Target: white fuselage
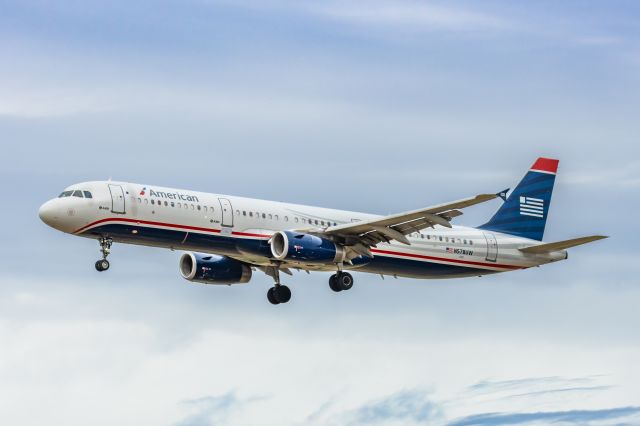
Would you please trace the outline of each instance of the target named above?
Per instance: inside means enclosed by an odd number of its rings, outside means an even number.
[[[269,248],[269,240],[275,232],[287,230],[304,231],[319,231],[330,226],[377,218],[377,215],[270,201],[121,182],[97,181],[72,185],[64,191],[76,191],[69,195],[50,200],[41,207],[40,216],[45,223],[64,232],[91,238],[109,237],[118,242],[225,255],[255,266],[269,266],[273,261]],[[565,259],[567,252],[561,251],[545,254],[528,254],[521,252],[519,248],[539,244],[538,241],[462,226],[448,228],[437,226],[407,236],[412,245],[395,242],[380,244],[370,250],[375,257],[354,259],[353,264],[345,264],[344,268],[379,274],[423,278],[443,278],[473,276],[526,268]],[[313,270],[336,271],[337,264],[310,264],[291,262],[286,267]]]

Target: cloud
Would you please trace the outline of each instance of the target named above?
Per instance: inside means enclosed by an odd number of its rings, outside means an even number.
[[[640,407],[629,406],[616,408],[595,410],[578,410],[523,413],[489,413],[473,415],[449,423],[448,426],[494,426],[503,425],[534,424],[547,424],[554,423],[564,425],[597,425],[612,424],[607,421],[614,421],[618,424],[623,424],[619,422],[640,420]]]
[[[556,376],[550,376],[548,377],[533,377],[517,379],[503,380],[483,380],[469,386],[468,390],[472,392],[493,392],[517,389],[544,386],[570,385],[592,383],[594,379],[601,376],[591,376],[571,378],[567,378]]]
[[[245,403],[236,397],[236,394],[233,390],[225,394],[217,396],[209,396],[183,401],[183,404],[189,408],[196,411],[174,425],[176,426],[211,426],[228,424],[229,417],[232,411],[241,407]]]
[[[429,399],[428,395],[425,391],[415,390],[403,390],[379,400],[365,404],[353,411],[345,415],[346,423],[354,425],[363,425],[385,423],[392,421],[400,421],[404,424],[410,423],[422,423],[431,421],[441,416],[440,406]]]
[[[345,2],[314,2],[309,10],[320,15],[337,20],[358,24],[401,27],[403,29],[444,30],[455,31],[489,29],[502,29],[511,27],[506,21],[495,16],[457,7],[438,5],[432,2],[416,1],[394,1],[375,0],[362,2],[349,1]]]

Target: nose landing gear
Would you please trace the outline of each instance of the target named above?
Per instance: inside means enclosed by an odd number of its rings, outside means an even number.
[[[109,269],[110,265],[109,261],[107,260],[107,256],[109,255],[111,247],[113,240],[109,237],[102,237],[99,239],[100,249],[103,258],[95,263],[96,270],[100,272],[105,271]]]

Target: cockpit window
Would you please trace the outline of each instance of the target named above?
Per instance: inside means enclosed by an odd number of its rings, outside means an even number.
[[[92,196],[91,192],[87,191],[83,191],[85,199],[86,198],[92,198]]]
[[[66,191],[62,192],[59,196],[59,198],[68,197],[72,195],[73,191]]]
[[[73,196],[76,197],[83,198],[82,191],[78,190],[76,190],[73,192]]]

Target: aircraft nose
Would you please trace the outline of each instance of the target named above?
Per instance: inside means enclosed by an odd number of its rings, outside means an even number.
[[[51,200],[44,203],[40,208],[38,213],[41,220],[46,224],[52,227],[55,227],[55,223],[59,220],[56,210],[53,205],[53,203]]]

